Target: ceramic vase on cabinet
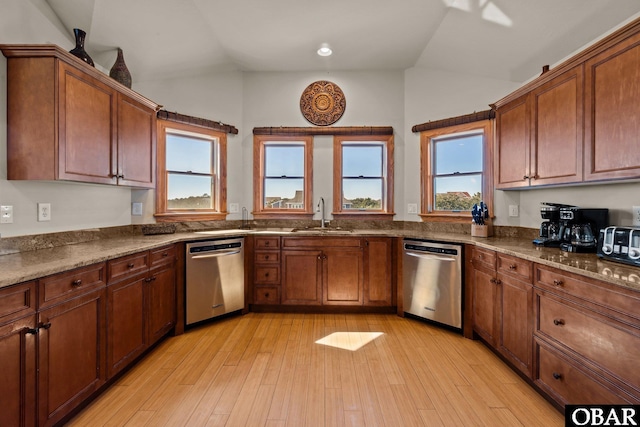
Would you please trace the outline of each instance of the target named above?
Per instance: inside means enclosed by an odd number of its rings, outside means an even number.
[[[92,66],[94,66],[94,63],[92,59],[85,50],[84,47],[86,32],[80,29],[76,28],[75,27],[74,32],[76,44],[75,48],[70,51],[70,53]]]
[[[121,48],[117,48],[117,58],[109,73],[110,77],[127,87],[131,89],[132,83],[132,78],[130,73],[125,63],[123,56],[123,52]]]

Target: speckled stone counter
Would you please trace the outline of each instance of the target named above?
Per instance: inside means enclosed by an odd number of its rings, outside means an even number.
[[[252,234],[256,235],[319,236],[384,236],[414,238],[475,245],[492,250],[595,279],[601,280],[640,292],[640,268],[599,259],[595,254],[577,254],[563,252],[555,248],[540,248],[533,245],[530,239],[514,237],[502,237],[480,238],[461,233],[398,229],[369,229],[328,231],[314,230],[293,231],[289,228],[280,227],[249,230],[234,229],[205,231],[187,231],[174,234],[143,236],[145,235],[120,235],[85,242],[29,251],[0,255],[0,288],[61,272],[75,268],[174,243],[201,239]]]

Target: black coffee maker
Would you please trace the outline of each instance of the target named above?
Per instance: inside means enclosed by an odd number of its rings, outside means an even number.
[[[555,203],[543,202],[540,211],[541,216],[544,221],[540,224],[539,238],[532,240],[535,245],[550,247],[560,247],[562,240],[562,233],[560,217],[560,208],[565,207],[572,207],[569,205],[559,204]]]
[[[598,245],[599,231],[608,225],[608,209],[601,209],[581,208],[574,206],[559,207],[560,234],[561,240],[560,249],[569,252],[596,252]]]

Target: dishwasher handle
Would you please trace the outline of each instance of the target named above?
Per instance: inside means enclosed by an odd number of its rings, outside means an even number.
[[[212,258],[232,255],[237,254],[238,254],[242,251],[238,250],[237,250],[233,249],[235,250],[220,250],[209,252],[202,252],[201,254],[197,255],[191,255],[190,258],[193,259],[199,259]]]
[[[426,259],[437,260],[444,261],[453,262],[457,261],[455,256],[443,256],[430,253],[409,251],[405,249],[405,253],[408,257],[409,256]]]

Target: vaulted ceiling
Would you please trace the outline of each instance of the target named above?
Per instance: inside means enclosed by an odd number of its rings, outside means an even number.
[[[522,82],[539,73],[543,65],[557,62],[604,33],[640,12],[640,0],[282,0],[46,0],[72,38],[73,27],[87,31],[86,49],[96,62],[109,69],[115,58],[115,48],[121,47],[135,81],[223,70],[265,71],[295,71],[402,70],[413,67],[424,67]],[[327,43],[335,53],[329,57],[319,57],[315,52],[322,43]]]

